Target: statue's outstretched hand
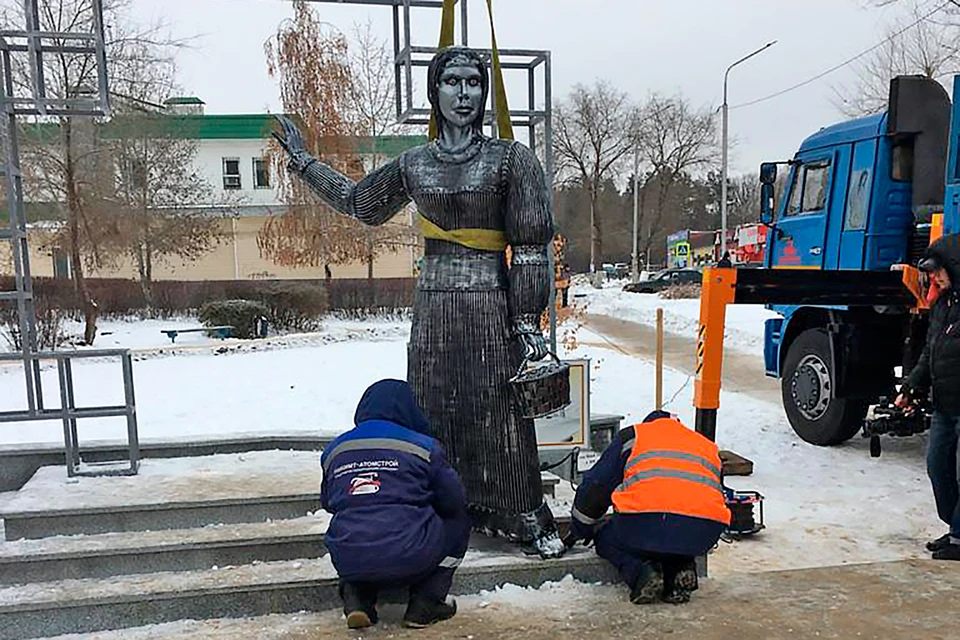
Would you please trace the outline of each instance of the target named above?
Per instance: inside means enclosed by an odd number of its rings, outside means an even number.
[[[288,154],[290,158],[288,165],[289,168],[301,173],[312,163],[316,161],[307,151],[301,133],[292,120],[282,115],[274,115],[281,128],[280,132],[273,130],[272,135]]]

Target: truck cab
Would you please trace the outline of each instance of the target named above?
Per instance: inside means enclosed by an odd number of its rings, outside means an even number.
[[[892,80],[887,112],[829,126],[809,136],[789,162],[762,164],[761,171],[763,221],[768,227],[764,265],[766,269],[826,271],[889,271],[897,265],[915,265],[929,244],[932,232],[960,233],[960,165],[957,154],[960,119],[942,85],[925,77],[906,76]],[[765,366],[767,375],[780,378],[784,407],[793,428],[806,441],[820,445],[838,444],[858,433],[869,405],[894,392],[896,366],[908,371],[916,361],[926,332],[926,317],[905,305],[860,306],[800,304],[767,304],[782,317],[768,320],[765,329]],[[817,287],[829,286],[830,279],[816,273]],[[777,182],[783,185],[780,195],[773,192]],[[960,98],[960,77],[953,91]]]

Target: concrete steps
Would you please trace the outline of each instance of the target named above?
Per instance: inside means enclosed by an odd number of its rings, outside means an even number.
[[[319,492],[321,477],[318,458],[313,452],[273,451],[166,460],[143,460],[138,476],[66,479],[63,467],[42,467],[0,510],[7,540],[34,539],[52,536],[194,528],[216,523],[227,524],[298,518],[320,510]]]
[[[214,570],[169,572],[116,577],[102,580],[69,580],[0,588],[0,640],[22,640],[72,633],[82,633],[192,619],[250,616],[335,609],[340,606],[336,575],[326,557],[317,559],[263,563]],[[609,581],[614,579],[612,567],[588,551],[580,551],[560,560],[544,561],[516,556],[515,550],[509,555],[472,551],[457,573],[453,594],[472,593],[510,583],[535,586],[570,574],[583,581]],[[388,594],[383,601],[399,601],[403,593]]]
[[[318,558],[327,552],[322,540],[329,519],[324,516],[308,517],[296,519],[227,525],[212,525],[194,529],[175,529],[134,533],[112,533],[16,541],[0,546],[0,585],[5,585],[169,571],[207,569],[214,566],[242,565],[255,562]]]
[[[43,468],[12,497],[5,497],[0,507],[7,541],[0,540],[0,640],[22,639],[117,629],[182,620],[239,617],[340,608],[336,576],[322,541],[330,517],[318,509],[320,470],[312,452],[270,451],[168,460],[146,460],[138,477],[66,479],[63,467]],[[545,562],[523,556],[518,547],[497,539],[475,538],[457,577],[453,593],[474,593],[510,582],[531,587],[571,574],[585,581],[614,580],[613,568],[582,548],[563,559]],[[558,506],[570,501],[569,486],[548,476],[543,489]]]
[[[64,536],[118,532],[152,531],[159,529],[184,529],[205,526],[212,523],[230,524],[303,517],[320,509],[319,494],[305,494],[214,500],[199,502],[179,502],[155,505],[132,505],[70,509],[48,509],[32,511],[11,511],[3,514],[7,540],[37,539],[49,536]]]

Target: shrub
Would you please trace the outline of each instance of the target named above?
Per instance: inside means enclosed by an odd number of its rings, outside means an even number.
[[[320,318],[329,311],[329,298],[326,288],[321,285],[312,285],[297,283],[275,283],[255,296],[268,310],[266,316],[270,326],[282,331],[310,331],[316,329]]]
[[[413,305],[416,279],[411,278],[370,279],[356,279],[331,280],[327,284],[330,296],[330,305],[331,309],[356,317],[370,317],[411,308]]]
[[[302,330],[309,327],[309,318],[292,318],[280,312],[285,304],[296,307],[298,316],[314,316],[329,311],[342,312],[346,315],[363,318],[403,312],[413,306],[415,278],[363,279],[265,281],[261,280],[217,281],[180,281],[158,280],[153,283],[154,307],[147,309],[138,283],[134,279],[111,278],[88,278],[88,284],[92,297],[98,304],[101,317],[138,315],[156,317],[167,317],[193,313],[209,301],[238,299],[263,301],[272,311],[266,315],[280,328],[289,323],[290,330]],[[74,315],[80,310],[72,280],[35,277],[33,283],[35,294],[46,298],[51,305]],[[12,290],[15,284],[10,276],[0,275],[0,290]]]
[[[232,336],[245,339],[257,337],[257,323],[261,317],[266,318],[270,310],[262,303],[257,301],[238,299],[208,302],[200,309],[199,318],[202,324],[206,326],[221,326],[226,325],[233,326]]]
[[[63,323],[67,316],[67,312],[53,305],[50,301],[43,298],[35,298],[35,309],[37,340],[37,349],[44,351],[57,349],[66,339]],[[12,351],[18,351],[22,349],[22,338],[19,321],[19,312],[14,302],[8,301],[0,305],[0,333]]]

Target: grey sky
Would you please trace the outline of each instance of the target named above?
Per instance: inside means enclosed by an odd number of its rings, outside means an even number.
[[[551,49],[554,63],[554,96],[561,99],[572,85],[605,78],[640,100],[650,91],[685,93],[694,104],[720,106],[723,72],[728,64],[772,39],[780,43],[731,72],[730,105],[761,97],[808,78],[844,60],[884,38],[884,24],[898,9],[867,9],[865,0],[494,0],[494,6],[500,47]],[[207,113],[244,113],[280,110],[276,87],[266,74],[262,45],[292,11],[285,0],[133,0],[137,19],[163,16],[173,25],[175,36],[198,36],[194,48],[180,54],[181,81],[186,91],[207,101]],[[832,104],[833,86],[852,80],[851,66],[819,81],[774,100],[731,111],[730,132],[739,141],[731,160],[734,171],[753,172],[762,160],[789,158],[806,135],[843,118]],[[391,9],[317,4],[324,19],[349,33],[354,23],[371,20],[375,30],[387,39],[391,29]],[[413,26],[415,44],[432,45],[438,36],[439,11],[416,10]],[[471,44],[486,46],[489,41],[484,0],[470,0]],[[513,89],[513,100],[525,99],[525,92]],[[923,5],[933,7],[938,0],[927,0]]]

